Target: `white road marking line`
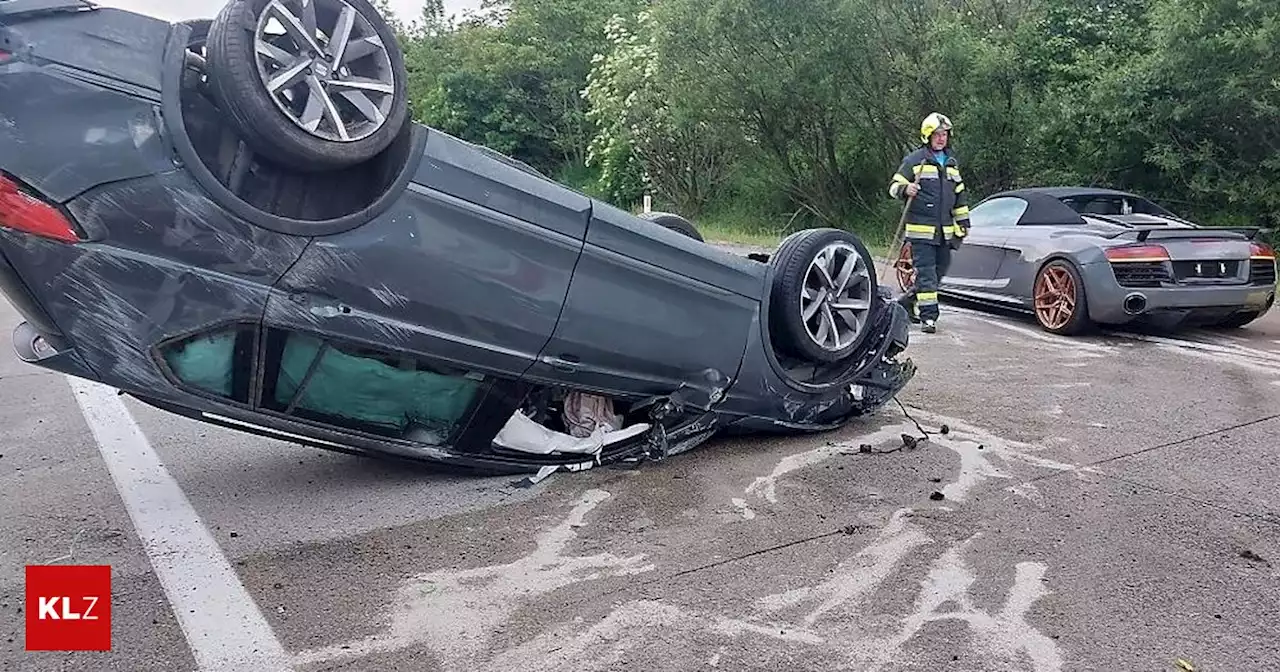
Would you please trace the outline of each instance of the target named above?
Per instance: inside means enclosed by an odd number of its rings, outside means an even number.
[[[286,670],[290,668],[285,650],[217,544],[175,480],[170,475],[114,388],[68,376],[69,383],[152,565],[162,585],[200,670]]]

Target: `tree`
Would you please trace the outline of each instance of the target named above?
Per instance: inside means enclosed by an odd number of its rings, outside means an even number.
[[[1199,203],[1202,210],[1226,210],[1229,217],[1251,225],[1261,220],[1280,225],[1280,187],[1274,178],[1280,163],[1280,6],[1259,0],[1157,0],[1151,15],[1156,27],[1151,54],[1135,63],[1123,82],[1137,95],[1115,98],[1119,106],[1137,97],[1144,109],[1131,117],[1147,143],[1146,159],[1149,166],[1158,169],[1182,198]]]
[[[835,225],[883,235],[897,222],[896,203],[885,194],[889,176],[905,151],[916,145],[919,121],[932,110],[947,113],[957,123],[954,139],[973,199],[1006,187],[1060,184],[1112,186],[1142,192],[1204,222],[1280,224],[1280,189],[1271,177],[1280,162],[1280,2],[1261,0],[491,0],[485,17],[456,22],[444,17],[441,0],[429,0],[417,22],[396,28],[405,47],[415,118],[511,155],[560,177],[590,163],[611,201],[629,206],[647,186],[688,213],[738,214],[747,200],[760,218],[806,212],[799,225]],[[589,176],[577,174],[574,183],[585,188]]]
[[[632,21],[617,15],[607,25],[606,32],[613,46],[606,54],[598,55],[583,95],[592,105],[587,117],[599,128],[590,146],[589,161],[602,166],[601,184],[610,196],[621,203],[634,202],[644,185],[651,185],[659,195],[671,201],[681,213],[691,216],[700,214],[718,194],[730,173],[735,147],[734,130],[710,122],[703,111],[689,106],[697,97],[681,95],[680,84],[685,83],[673,72],[657,49],[652,15],[641,11]]]

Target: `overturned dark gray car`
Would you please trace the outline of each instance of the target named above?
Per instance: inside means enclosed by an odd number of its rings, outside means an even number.
[[[174,23],[70,0],[0,0],[0,286],[25,319],[14,332],[14,348],[25,362],[108,385],[160,408],[216,424],[332,450],[430,460],[490,471],[522,472],[664,457],[690,449],[718,432],[827,431],[881,407],[911,379],[906,312],[877,285],[872,258],[857,236],[829,228],[791,235],[771,257],[740,257],[703,242],[691,223],[672,214],[633,215],[559,185],[517,161],[412,122],[407,112],[404,63],[388,25],[365,0],[232,0],[214,20]]]

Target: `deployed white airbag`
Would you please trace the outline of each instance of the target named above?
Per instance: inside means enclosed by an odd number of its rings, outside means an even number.
[[[605,447],[642,434],[650,428],[648,423],[640,423],[621,429],[610,431],[600,426],[588,436],[576,437],[546,428],[517,410],[494,439],[494,443],[504,448],[527,453],[545,455],[553,453],[595,455]]]

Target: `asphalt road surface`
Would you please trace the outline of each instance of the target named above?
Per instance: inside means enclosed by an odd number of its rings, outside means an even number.
[[[913,449],[894,450],[917,428],[895,404],[868,421],[828,435],[789,440],[719,440],[660,464],[555,475],[530,489],[512,487],[510,478],[465,478],[256,438],[170,416],[105,390],[23,365],[0,349],[0,668],[19,670],[379,670],[538,671],[647,670],[1155,671],[1166,670],[1235,671],[1275,669],[1280,657],[1280,314],[1234,334],[1050,336],[1023,320],[945,306],[939,334],[914,334],[910,352],[921,371],[900,400],[932,438]],[[25,653],[22,567],[32,562],[112,565],[114,650],[108,653]],[[7,334],[18,318],[3,304],[0,333]]]

